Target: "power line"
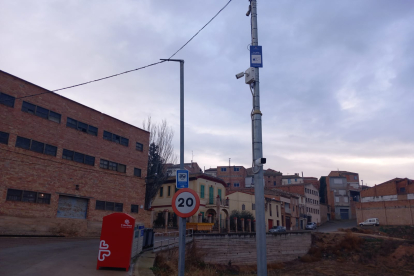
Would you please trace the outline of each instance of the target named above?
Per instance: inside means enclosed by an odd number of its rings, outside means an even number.
[[[215,16],[214,16],[192,37],[179,49],[168,59],[171,59],[173,57],[182,49],[196,36],[213,20],[227,7],[232,0],[229,0],[225,6],[217,12]]]
[[[14,98],[16,99],[21,99],[40,95],[45,94],[52,92],[55,92],[81,86],[95,82],[96,82],[125,74],[143,69],[165,62],[167,60],[165,60],[154,63],[134,69],[126,71],[105,77],[86,82],[66,87],[58,89],[40,93],[25,96],[19,97]],[[172,55],[168,58],[170,59],[173,57],[180,51],[190,42],[208,25],[227,7],[232,0],[229,0],[211,19],[198,31],[181,47]],[[12,100],[1,100],[0,103],[10,101]]]

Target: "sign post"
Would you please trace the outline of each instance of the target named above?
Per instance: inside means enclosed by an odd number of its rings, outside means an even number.
[[[256,68],[263,67],[262,50],[262,46],[250,46],[250,67],[254,67]]]
[[[189,173],[187,170],[183,170],[179,169],[181,170],[177,170],[176,175],[176,187],[177,189],[188,188],[189,186]]]
[[[200,200],[198,195],[194,190],[187,188],[183,188],[176,192],[173,197],[172,202],[172,207],[176,215],[177,215],[182,218],[185,218],[193,216],[198,210],[200,205]]]

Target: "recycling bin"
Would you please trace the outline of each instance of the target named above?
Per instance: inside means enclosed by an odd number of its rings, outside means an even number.
[[[144,225],[135,221],[133,217],[127,214],[121,213],[114,213],[104,217],[103,220],[99,248],[97,264],[97,270],[101,267],[124,268],[128,271],[132,258],[139,254],[142,250],[144,230]]]

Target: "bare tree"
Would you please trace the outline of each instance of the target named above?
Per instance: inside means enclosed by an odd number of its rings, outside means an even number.
[[[168,178],[166,164],[174,163],[177,162],[177,157],[174,153],[174,148],[172,143],[174,135],[174,132],[165,119],[159,124],[152,123],[151,117],[148,117],[146,121],[143,122],[143,129],[144,129],[150,132],[150,141],[146,185],[145,208],[147,209],[151,208],[151,204],[161,186],[165,181]]]
[[[153,124],[150,115],[145,122],[143,120],[143,126],[144,130],[150,131],[150,145],[153,143],[159,147],[158,152],[165,164],[173,163],[173,164],[177,162],[177,157],[174,153],[174,148],[172,143],[174,135],[174,132],[172,128],[168,126],[167,120],[165,119],[159,124]]]

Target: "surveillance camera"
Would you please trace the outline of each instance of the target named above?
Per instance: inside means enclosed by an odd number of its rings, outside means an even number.
[[[264,166],[262,165],[266,164],[266,158],[258,158],[260,159],[256,159],[254,162],[256,166]]]
[[[245,73],[244,72],[240,72],[242,73],[236,74],[236,78],[239,79],[243,77]]]

